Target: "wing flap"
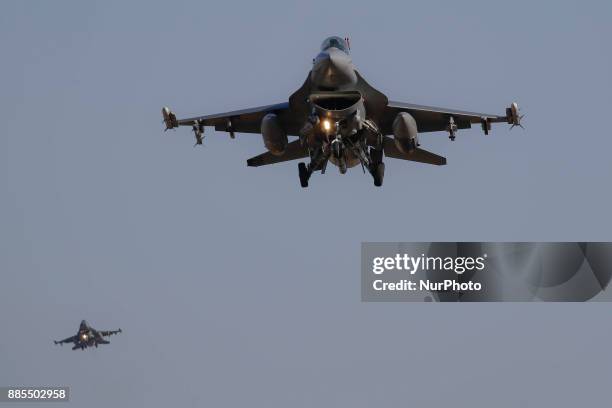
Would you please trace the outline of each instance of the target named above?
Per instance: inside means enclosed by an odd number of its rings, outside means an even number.
[[[283,155],[277,156],[267,152],[251,158],[247,160],[247,166],[256,167],[288,161],[304,158],[309,156],[308,150],[303,146],[299,140],[295,140],[287,145],[287,147]]]
[[[58,341],[54,341],[55,344],[62,344],[75,342],[77,338],[77,336],[72,336],[65,339]]]
[[[446,165],[447,161],[445,157],[436,154],[423,149],[417,148],[410,154],[406,154],[400,151],[395,144],[395,142],[389,137],[385,137],[383,147],[385,156],[393,158],[435,165]]]

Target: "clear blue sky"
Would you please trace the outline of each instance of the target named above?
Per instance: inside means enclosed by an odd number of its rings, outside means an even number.
[[[543,2],[518,1],[234,2],[4,1],[0,15],[0,322],[0,385],[70,385],[73,406],[353,407],[547,407],[604,406],[609,400],[612,368],[609,304],[494,304],[490,305],[368,304],[360,302],[359,250],[361,241],[498,240],[612,240],[610,176],[612,169],[609,117],[612,106],[611,3],[607,1]],[[353,62],[369,82],[395,100],[496,113],[517,99],[526,114],[524,131],[497,126],[489,137],[474,129],[461,132],[452,144],[444,133],[422,135],[423,147],[448,157],[448,166],[440,168],[388,160],[385,186],[378,190],[358,168],[341,177],[334,167],[324,176],[314,175],[307,190],[300,189],[296,163],[248,169],[245,160],[265,150],[260,136],[209,133],[204,148],[193,149],[190,131],[162,132],[160,108],[168,104],[181,116],[210,113],[284,101],[304,80],[321,41],[328,35],[351,36]],[[70,336],[84,318],[100,329],[124,328],[107,346],[81,353],[54,346],[52,340]]]

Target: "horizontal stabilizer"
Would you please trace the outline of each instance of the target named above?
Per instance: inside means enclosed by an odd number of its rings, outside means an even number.
[[[423,149],[417,148],[412,152],[407,154],[400,151],[395,144],[394,140],[389,137],[385,137],[384,142],[384,153],[386,157],[423,163],[437,165],[446,165],[447,163],[446,158]]]
[[[309,156],[308,149],[301,144],[299,140],[295,140],[287,145],[285,152],[279,156],[273,155],[270,151],[251,158],[247,160],[247,166],[256,167],[266,165],[288,161],[304,158]]]

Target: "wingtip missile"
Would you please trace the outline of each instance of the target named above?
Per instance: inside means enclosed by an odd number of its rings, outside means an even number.
[[[175,114],[167,107],[163,107],[162,110],[163,121],[166,125],[166,129],[164,130],[173,129],[177,127],[178,127],[178,122]]]
[[[514,102],[506,109],[506,116],[508,124],[512,125],[510,129],[518,126],[524,129],[523,124],[522,126],[521,121],[525,115],[521,115],[518,103]]]

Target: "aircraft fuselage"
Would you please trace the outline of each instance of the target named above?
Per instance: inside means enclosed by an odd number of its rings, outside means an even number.
[[[321,166],[325,166],[328,161],[337,166],[343,174],[347,169],[368,160],[367,148],[374,145],[381,149],[376,123],[371,121],[366,102],[367,98],[364,94],[367,89],[357,72],[348,53],[347,43],[342,40],[331,38],[331,44],[324,43],[321,51],[313,60],[313,66],[309,75],[307,103],[309,115],[301,133],[302,138],[310,150],[321,157]]]

